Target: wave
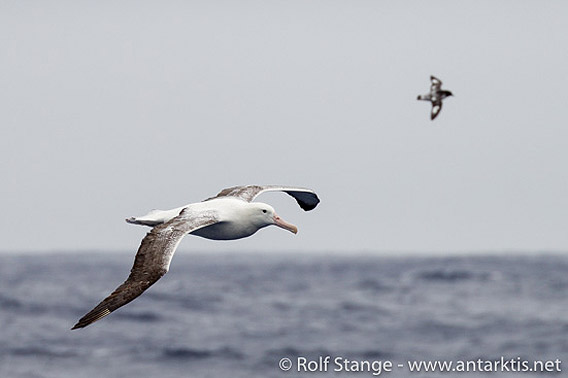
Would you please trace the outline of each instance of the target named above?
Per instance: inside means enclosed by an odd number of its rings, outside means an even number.
[[[421,280],[435,282],[435,281],[446,282],[456,282],[460,281],[481,280],[486,280],[491,278],[491,273],[487,272],[481,272],[465,270],[449,269],[435,269],[427,271],[422,271],[417,273],[416,277]]]
[[[213,350],[188,348],[186,347],[167,347],[162,350],[162,356],[166,358],[175,359],[182,359],[184,360],[193,359],[197,360],[202,359],[216,358],[229,359],[243,359],[245,356],[241,352],[229,347],[225,347]]]
[[[36,346],[31,347],[27,347],[13,348],[7,351],[8,356],[9,355],[21,357],[58,357],[60,358],[77,357],[81,355],[74,350],[70,349],[53,348],[51,345],[49,348],[38,347]]]
[[[136,322],[140,322],[149,323],[161,321],[163,318],[161,315],[155,312],[142,312],[134,313],[127,311],[120,312],[115,312],[114,317],[118,319],[123,319]]]
[[[25,306],[24,305],[21,301],[15,298],[8,297],[1,294],[0,295],[0,307],[4,309],[11,309],[11,310],[16,309],[20,309]]]
[[[273,365],[277,361],[284,357],[293,358],[300,356],[305,357],[309,359],[315,359],[321,356],[332,355],[333,353],[328,350],[323,348],[307,349],[300,349],[290,346],[286,347],[278,348],[268,350],[264,353],[263,358],[264,362]]]
[[[374,350],[352,351],[344,352],[343,355],[348,355],[352,357],[352,358],[355,357],[367,360],[382,360],[391,357],[392,353],[391,353],[376,349],[372,349]]]
[[[26,297],[22,299],[4,295],[0,293],[0,307],[3,311],[22,314],[35,314],[33,315],[43,314],[51,310],[52,310],[52,303],[47,303],[43,304],[32,302]]]
[[[385,292],[392,291],[392,286],[390,286],[378,280],[374,279],[364,279],[359,282],[358,281],[357,287],[363,290],[368,290],[372,292]]]

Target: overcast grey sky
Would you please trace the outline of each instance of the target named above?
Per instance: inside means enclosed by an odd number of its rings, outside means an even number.
[[[0,139],[2,251],[39,251],[136,250],[147,229],[124,223],[125,216],[142,215],[152,208],[168,209],[204,199],[229,186],[241,184],[285,184],[315,188],[322,201],[317,209],[306,214],[286,194],[265,194],[258,199],[273,205],[281,216],[299,227],[298,236],[273,227],[241,241],[217,242],[188,236],[181,244],[181,250],[444,252],[520,250],[568,250],[568,93],[568,1],[240,1],[0,1]],[[455,96],[446,100],[436,121],[429,121],[430,105],[415,98],[428,91],[430,74],[436,75]]]

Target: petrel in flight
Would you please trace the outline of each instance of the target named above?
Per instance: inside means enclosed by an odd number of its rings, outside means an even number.
[[[435,119],[441,110],[442,106],[442,100],[449,96],[453,96],[452,92],[445,90],[441,90],[442,81],[432,75],[430,78],[431,80],[431,85],[430,92],[424,95],[418,95],[417,99],[420,100],[429,101],[432,103],[431,116],[431,120]]]

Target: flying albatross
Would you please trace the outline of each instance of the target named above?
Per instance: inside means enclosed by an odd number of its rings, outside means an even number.
[[[442,100],[449,96],[453,96],[451,91],[441,89],[442,81],[435,77],[436,76],[431,75],[431,85],[430,92],[424,95],[418,95],[417,99],[419,100],[430,101],[432,105],[431,114],[431,120],[435,119],[441,110],[442,106]]]
[[[295,198],[300,207],[306,211],[314,209],[320,201],[315,192],[305,188],[272,185],[266,186],[249,185],[232,187],[223,190],[218,194],[201,202],[194,203],[171,210],[154,210],[143,216],[125,219],[129,223],[153,227],[143,239],[136,255],[130,274],[124,283],[77,322],[72,329],[83,328],[104,317],[135,299],[168,272],[169,266],[174,253],[182,238],[187,234],[191,234],[214,240],[230,240],[248,237],[265,226],[274,225],[297,234],[297,227],[285,221],[277,215],[270,205],[252,201],[260,194],[269,191],[282,191]]]

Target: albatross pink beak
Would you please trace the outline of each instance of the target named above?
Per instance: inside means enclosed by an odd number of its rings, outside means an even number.
[[[287,230],[295,234],[297,234],[298,230],[297,227],[285,221],[277,215],[275,214],[273,218],[274,222],[275,225],[279,227]]]

